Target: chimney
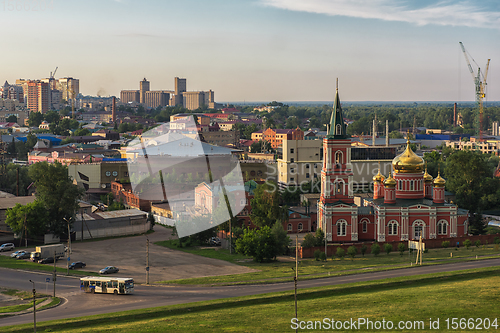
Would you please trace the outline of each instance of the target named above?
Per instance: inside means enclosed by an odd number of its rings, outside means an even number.
[[[453,119],[453,126],[455,127],[457,124],[457,103],[454,103]]]
[[[113,96],[112,101],[112,122],[115,123],[116,121],[116,100],[115,96]]]
[[[372,136],[372,146],[375,146],[376,132],[376,121],[374,118],[372,125],[373,123]]]
[[[385,143],[387,148],[389,145],[389,127],[388,120],[386,120],[386,141]]]

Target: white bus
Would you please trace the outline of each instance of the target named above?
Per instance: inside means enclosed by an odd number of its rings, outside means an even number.
[[[133,293],[134,289],[134,282],[132,278],[115,278],[96,276],[88,276],[80,279],[80,289],[85,292],[96,293],[114,293],[115,295],[120,294],[129,294]]]

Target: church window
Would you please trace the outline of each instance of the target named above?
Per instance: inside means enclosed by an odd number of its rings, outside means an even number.
[[[306,169],[309,169],[309,164],[304,165],[306,166]]]
[[[298,230],[299,232],[303,230],[303,225],[304,224],[300,223],[298,225]]]
[[[294,158],[292,158],[290,159],[291,163],[294,163]]]
[[[414,237],[415,240],[418,240],[421,235],[423,239],[424,237],[424,230],[425,224],[422,220],[418,220],[413,223]]]
[[[437,223],[437,227],[438,235],[447,235],[448,233],[448,222],[444,220],[442,220]]]
[[[388,224],[388,235],[397,235],[398,233],[398,223],[395,221],[390,221]]]
[[[310,177],[308,172],[307,174],[306,172],[306,178],[309,178]]]
[[[362,231],[363,233],[367,233],[367,221],[363,221],[362,224]]]
[[[290,153],[294,153],[294,148],[291,148],[290,151]]]
[[[414,181],[412,181],[414,180],[410,181],[410,191],[413,191],[414,189]]]
[[[336,135],[340,135],[342,134],[341,131],[342,129],[340,124],[337,124],[336,127]]]
[[[288,224],[287,227],[287,231],[292,231],[292,224]]]
[[[343,220],[339,220],[337,223],[337,236],[346,236],[347,222],[348,221]]]
[[[343,155],[341,151],[337,151],[335,154],[335,163],[338,164],[342,164],[342,159]]]

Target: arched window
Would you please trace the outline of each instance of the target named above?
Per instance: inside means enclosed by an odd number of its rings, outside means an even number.
[[[398,235],[398,226],[399,226],[397,221],[393,220],[389,222],[387,226],[388,228],[388,235]]]
[[[337,226],[337,236],[346,236],[347,222],[346,220],[340,219],[342,220],[338,220],[336,224]]]
[[[291,233],[292,229],[292,224],[288,224],[287,227],[287,231],[290,231]]]
[[[421,220],[417,220],[413,222],[413,231],[414,239],[418,240],[421,235],[423,239],[424,237],[424,233],[425,223]]]
[[[342,128],[340,124],[337,124],[336,127],[336,135],[340,135],[342,134],[341,131],[342,133]]]
[[[368,221],[365,219],[361,221],[362,227],[362,233],[367,233],[368,231],[367,229]]]
[[[437,224],[437,231],[438,235],[447,235],[448,233],[448,222],[445,220],[439,220]]]
[[[334,185],[335,193],[340,194],[344,194],[344,186],[345,184],[343,180],[341,179],[336,179],[334,183]]]
[[[342,164],[343,156],[343,155],[342,151],[336,151],[335,156],[335,163],[338,164]]]
[[[298,230],[299,232],[303,230],[303,225],[304,224],[300,223],[298,225]]]

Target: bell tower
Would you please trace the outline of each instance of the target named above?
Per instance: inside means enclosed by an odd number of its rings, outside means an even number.
[[[326,237],[328,241],[332,241],[335,236],[335,240],[357,240],[358,235],[357,230],[357,208],[354,202],[352,183],[353,174],[351,163],[351,140],[346,131],[346,126],[343,119],[342,111],[337,84],[336,94],[331,117],[327,131],[327,135],[323,140],[323,164],[321,174],[321,195],[318,204],[318,224],[325,232]]]

